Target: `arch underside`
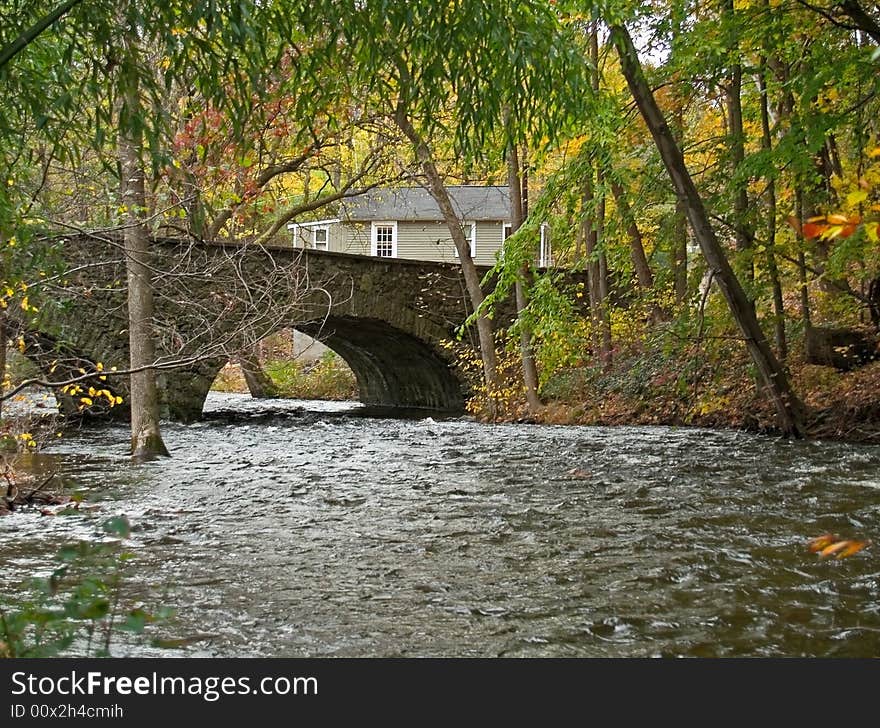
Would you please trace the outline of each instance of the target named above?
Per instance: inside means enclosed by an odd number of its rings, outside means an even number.
[[[466,386],[447,360],[427,342],[378,319],[349,316],[334,316],[325,320],[297,323],[293,328],[321,341],[345,360],[357,379],[360,399],[364,404],[387,407],[420,408],[462,413],[465,405]],[[190,423],[200,418],[209,389],[227,359],[204,359],[189,367],[160,371],[157,378],[163,418]],[[112,385],[105,381],[99,385],[123,396],[123,404],[106,413],[101,401],[84,413],[74,403],[60,402],[62,412],[128,418],[128,402],[126,382],[122,380]],[[56,348],[29,346],[26,353],[44,373],[55,367],[58,357]],[[103,357],[69,356],[65,363],[93,368],[93,361]],[[36,333],[35,338],[50,340],[46,336]]]
[[[320,341],[340,355],[352,370],[356,377],[362,403],[373,405],[413,408],[426,408],[461,412],[464,408],[465,395],[462,383],[444,359],[425,342],[380,320],[336,315],[325,320],[296,324],[295,329]]]

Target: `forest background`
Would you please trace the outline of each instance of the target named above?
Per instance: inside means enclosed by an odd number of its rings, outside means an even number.
[[[450,3],[340,2],[61,2],[47,13],[44,2],[5,0],[0,4],[0,183],[0,363],[5,373],[7,344],[26,350],[25,333],[64,298],[63,234],[84,231],[106,241],[114,230],[127,266],[129,369],[106,373],[100,362],[66,377],[36,377],[77,401],[79,411],[118,402],[107,380],[126,377],[125,404],[132,412],[132,451],[137,457],[163,453],[155,371],[175,364],[156,357],[153,281],[158,274],[151,237],[231,241],[246,246],[287,243],[287,223],[328,217],[341,199],[378,186],[421,183],[437,199],[459,252],[481,355],[467,363],[474,371],[472,411],[482,417],[572,423],[664,423],[743,427],[790,434],[878,441],[880,366],[876,361],[880,317],[878,75],[880,12],[862,2],[740,1],[629,3],[458,1]],[[514,230],[490,280],[480,280],[446,193],[448,184],[510,184]],[[512,329],[497,331],[491,314],[495,300],[516,295],[519,317]],[[534,261],[540,225],[549,224],[556,268],[539,271]],[[563,270],[585,270],[589,286],[565,286]],[[185,357],[217,355],[217,348],[187,352]],[[4,397],[16,390],[7,372]]]

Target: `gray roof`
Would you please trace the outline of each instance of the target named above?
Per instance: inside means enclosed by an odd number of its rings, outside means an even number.
[[[391,221],[436,221],[443,220],[438,205],[426,189],[419,187],[392,189],[376,189],[343,201],[340,217],[352,221],[386,220]],[[448,186],[447,190],[459,219],[463,221],[507,221],[510,217],[509,191],[507,186]]]

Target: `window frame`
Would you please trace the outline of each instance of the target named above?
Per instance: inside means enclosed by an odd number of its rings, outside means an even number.
[[[466,230],[467,226],[471,226],[469,239],[470,247],[470,254],[472,259],[476,259],[477,221],[464,221],[462,224],[462,228]],[[453,241],[453,248],[454,256],[457,260],[459,256],[458,250]]]
[[[371,226],[371,234],[370,238],[371,246],[371,255],[375,257],[383,257],[398,258],[398,225],[397,221],[372,221]],[[378,233],[381,228],[391,228],[391,255],[380,255],[378,251],[379,247]]]
[[[311,249],[318,250],[329,251],[330,234],[329,225],[316,225],[312,227],[311,234]],[[319,247],[317,239],[317,233],[322,230],[325,234],[325,239],[323,243],[323,247]]]

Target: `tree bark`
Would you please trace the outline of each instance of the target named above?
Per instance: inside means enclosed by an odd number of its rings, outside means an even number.
[[[788,356],[783,293],[775,255],[777,202],[775,180],[771,174],[767,177],[767,216],[768,220],[766,254],[768,271],[772,289],[774,312],[774,328],[777,352],[781,361],[785,362]],[[768,92],[763,70],[766,64],[762,57],[757,75],[761,107],[762,147],[767,152],[772,151],[772,138],[770,124]]]
[[[480,277],[470,252],[470,244],[465,237],[462,224],[455,212],[445,186],[434,161],[430,148],[413,125],[403,104],[399,102],[394,117],[397,125],[413,145],[417,158],[426,176],[430,193],[437,203],[457,250],[466,287],[474,312],[479,311],[483,304],[485,297],[480,284]],[[491,403],[498,388],[497,359],[492,322],[485,314],[478,314],[476,321],[485,382]]]
[[[604,368],[609,369],[612,362],[612,340],[609,304],[609,275],[607,257],[605,250],[606,200],[604,188],[604,171],[600,165],[597,169],[597,185],[599,189],[599,193],[596,216],[594,227],[595,237],[595,247],[598,251],[598,277],[600,308],[601,334],[601,348],[600,353]]]
[[[868,14],[857,0],[845,0],[839,4],[844,12],[856,25],[861,30],[870,36],[875,43],[880,44],[880,25]]]
[[[803,226],[806,217],[804,205],[804,196],[802,191],[799,187],[795,190],[796,206],[796,212],[798,223],[797,231],[798,251],[798,277],[802,320],[805,332],[811,327],[811,309],[809,293],[809,285],[805,252],[806,242],[803,236]]]
[[[0,49],[0,70],[19,53],[32,43],[45,31],[77,5],[84,0],[66,0],[40,19],[37,23],[25,30],[11,43]]]
[[[270,399],[278,396],[277,388],[263,368],[255,349],[250,349],[242,352],[236,357],[252,398],[259,399]]]
[[[119,76],[121,104],[118,144],[121,173],[121,197],[125,211],[124,249],[127,273],[129,328],[130,367],[134,370],[145,368],[130,375],[131,449],[133,459],[142,460],[169,454],[161,437],[159,403],[155,369],[149,367],[155,363],[155,345],[152,321],[154,309],[153,275],[150,265],[149,234],[144,220],[146,212],[145,177],[142,158],[143,133],[139,125],[139,116],[143,114],[135,65],[137,53],[134,39],[127,33],[125,43],[126,58]]]
[[[585,200],[592,209],[589,217],[585,219],[586,228],[584,236],[588,260],[588,280],[590,299],[591,316],[595,330],[593,334],[594,346],[605,369],[609,368],[611,363],[611,334],[610,321],[607,308],[608,282],[607,260],[602,246],[604,241],[605,207],[604,193],[600,188],[597,192],[594,186],[593,176],[595,172],[596,186],[601,187],[603,180],[602,164],[594,158],[594,169],[590,170],[585,192]],[[594,93],[598,93],[600,85],[598,25],[597,21],[592,21],[590,28],[589,44],[591,67],[591,83]]]
[[[538,395],[538,377],[537,366],[532,345],[532,331],[523,319],[519,321],[522,371],[528,409],[530,414],[535,415],[543,409],[543,404]],[[511,215],[511,233],[516,232],[525,220],[526,201],[519,157],[516,145],[511,145],[508,154],[508,181]],[[528,305],[528,288],[532,280],[530,265],[526,262],[521,267],[515,285],[515,292],[517,316],[521,319]]]
[[[617,49],[623,73],[639,111],[650,131],[678,196],[685,204],[689,221],[706,260],[726,300],[732,315],[745,339],[750,353],[776,409],[780,429],[786,434],[798,437],[806,436],[803,421],[803,406],[790,385],[787,375],[767,342],[752,306],[737,278],[711,225],[701,197],[686,167],[682,153],[677,144],[645,78],[631,37],[623,25],[612,25],[610,29],[611,40]]]
[[[611,187],[620,216],[626,228],[630,243],[630,252],[639,287],[646,291],[650,290],[654,284],[654,278],[647,259],[640,230],[628,202],[625,191],[617,181],[611,180]]]
[[[0,421],[2,421],[2,409],[3,401],[2,396],[6,379],[7,352],[8,336],[6,318],[6,311],[0,311]]]
[[[743,116],[741,95],[742,87],[742,67],[738,60],[739,47],[736,31],[736,20],[733,0],[725,0],[724,13],[730,28],[730,35],[728,51],[736,57],[731,65],[730,74],[725,92],[728,120],[728,139],[733,192],[734,226],[737,252],[742,254],[750,249],[752,240],[747,219],[749,206],[746,180],[736,180],[736,174],[745,157]],[[744,272],[750,281],[754,281],[754,263],[749,255],[737,266]]]
[[[677,199],[673,219],[673,236],[671,258],[674,300],[679,306],[686,301],[688,293],[688,235],[687,218],[684,205],[681,199]],[[676,143],[681,150],[684,146],[684,123],[683,100],[680,91],[673,94],[674,103],[672,132]],[[681,21],[676,19],[673,24],[673,44],[682,32]]]
[[[650,294],[654,285],[654,277],[648,262],[640,229],[630,206],[624,188],[615,180],[611,178],[611,187],[617,207],[618,212],[626,228],[630,243],[630,252],[636,276],[638,286],[644,293]],[[656,324],[664,319],[664,313],[656,300],[650,300],[650,320]]]

